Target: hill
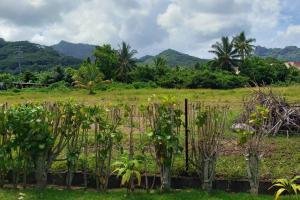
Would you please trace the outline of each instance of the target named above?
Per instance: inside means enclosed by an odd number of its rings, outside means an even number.
[[[143,64],[152,64],[154,63],[154,59],[158,57],[162,57],[162,58],[166,59],[168,65],[173,67],[178,66],[182,66],[189,67],[193,66],[197,63],[203,63],[208,61],[205,59],[201,59],[197,57],[191,56],[187,54],[182,53],[175,50],[169,49],[162,52],[155,56],[145,56],[139,59],[139,62]]]
[[[70,56],[81,59],[85,59],[89,57],[92,57],[93,52],[96,46],[87,44],[77,43],[77,44],[64,41],[62,41],[57,44],[51,46],[53,49],[57,51],[63,55]]]
[[[82,62],[80,59],[75,58],[67,56],[62,56],[56,51],[49,47],[37,44],[31,43],[27,41],[8,42],[0,38],[0,72],[8,72],[15,73],[19,72],[18,61],[18,57],[20,57],[21,63],[21,67],[22,71],[30,70],[31,71],[39,71],[52,69],[58,65],[65,66],[76,66]],[[20,50],[23,52],[18,55],[18,50]]]
[[[258,46],[255,49],[254,54],[256,55],[264,58],[269,57],[275,58],[284,61],[300,61],[300,48],[299,48],[295,46],[288,46],[284,48],[269,48]]]

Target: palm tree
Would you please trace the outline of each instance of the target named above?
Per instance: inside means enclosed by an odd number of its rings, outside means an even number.
[[[242,60],[244,61],[246,57],[251,55],[253,53],[254,49],[254,45],[251,44],[257,41],[253,38],[251,38],[247,39],[245,33],[246,32],[242,32],[234,38],[234,46],[238,51]]]
[[[116,73],[119,80],[124,82],[128,82],[128,73],[133,70],[132,69],[136,67],[136,60],[137,59],[133,58],[136,53],[137,55],[137,51],[133,49],[130,48],[132,47],[128,44],[124,42],[122,42],[122,43],[119,47],[118,54],[119,60],[119,64]]]
[[[161,57],[156,57],[154,60],[154,66],[157,68],[161,67],[165,67],[167,64],[167,63],[166,59],[165,59]]]
[[[104,75],[100,72],[99,68],[94,64],[88,62],[84,62],[81,66],[77,72],[77,73],[75,76],[75,87],[85,88],[89,90],[89,94],[94,94],[94,86],[99,83],[103,82],[102,80]]]
[[[212,62],[214,65],[224,70],[233,71],[234,71],[237,66],[238,68],[239,63],[240,63],[238,50],[234,48],[233,41],[229,41],[229,38],[227,37],[222,37],[221,40],[221,42],[216,42],[212,47],[213,50],[211,50],[208,52],[215,54],[216,56]]]

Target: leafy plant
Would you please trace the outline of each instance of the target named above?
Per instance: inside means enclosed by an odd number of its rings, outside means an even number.
[[[217,158],[219,153],[221,140],[222,140],[225,132],[225,126],[227,118],[228,107],[207,106],[195,105],[196,109],[196,112],[190,112],[195,115],[190,117],[193,119],[191,126],[190,131],[192,147],[192,162],[196,168],[197,172],[202,180],[202,189],[207,191],[211,191],[213,182],[215,178],[215,173]]]
[[[283,193],[286,192],[291,195],[292,194],[296,195],[297,196],[300,191],[300,185],[299,185],[295,183],[299,178],[300,180],[300,176],[295,176],[294,178],[290,179],[277,179],[272,182],[274,184],[268,189],[274,188],[272,187],[277,187],[278,189],[275,194],[274,200],[278,200]]]
[[[247,128],[239,131],[240,135],[239,142],[245,149],[245,157],[247,164],[247,171],[251,189],[250,192],[255,195],[259,194],[258,193],[259,181],[259,170],[260,156],[261,146],[263,139],[268,133],[267,126],[269,118],[269,109],[263,106],[258,105],[254,111],[248,110],[244,111],[247,113],[247,121],[245,125]]]
[[[130,159],[128,155],[126,155],[122,157],[120,161],[116,161],[113,165],[113,166],[118,167],[111,173],[117,173],[118,178],[119,177],[121,176],[121,185],[126,185],[127,187],[127,191],[133,191],[134,189],[134,184],[132,184],[136,178],[137,182],[137,185],[140,186],[141,182],[141,175],[140,171],[141,165],[141,161],[137,159]]]
[[[148,134],[149,138],[154,146],[157,165],[160,167],[161,189],[165,191],[169,190],[171,185],[171,170],[173,163],[174,155],[181,152],[181,148],[179,144],[179,135],[181,123],[181,114],[182,114],[181,110],[177,108],[173,97],[166,97],[164,98],[160,98],[159,101],[154,101],[149,105],[148,110],[148,114],[149,120],[151,127],[151,132]]]

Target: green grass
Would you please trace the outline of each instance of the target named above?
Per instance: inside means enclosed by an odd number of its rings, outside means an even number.
[[[182,101],[186,98],[193,101],[203,101],[211,103],[229,104],[231,107],[235,108],[240,106],[243,98],[244,97],[251,92],[252,88],[245,88],[225,90],[201,89],[164,89],[160,88],[154,89],[130,89],[107,91],[97,91],[95,95],[88,95],[87,90],[71,89],[60,91],[56,89],[51,90],[46,88],[40,89],[30,89],[16,90],[0,91],[0,103],[4,103],[7,102],[11,104],[32,101],[38,102],[45,101],[54,101],[72,99],[76,101],[91,104],[105,102],[122,103],[126,102],[135,104],[136,103],[141,103],[146,102],[148,98],[153,94],[167,96],[175,96],[177,100]],[[300,85],[294,85],[296,86],[282,87],[275,87],[274,90],[277,93],[285,96],[289,102],[295,102],[300,100]]]
[[[206,200],[270,200],[274,198],[272,196],[260,195],[257,197],[252,197],[251,195],[243,193],[236,194],[221,192],[214,192],[210,194],[196,190],[179,190],[168,193],[162,194],[158,192],[153,192],[148,194],[144,191],[138,191],[133,193],[126,196],[125,190],[114,190],[104,194],[93,191],[86,191],[78,190],[74,191],[53,189],[49,189],[42,191],[30,189],[24,191],[8,190],[0,190],[0,199],[7,200],[16,200],[20,192],[25,194],[24,200],[74,200],[119,200],[123,199],[128,200],[141,200],[139,199],[148,200]]]

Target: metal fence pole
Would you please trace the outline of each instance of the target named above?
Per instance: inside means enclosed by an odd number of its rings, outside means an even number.
[[[187,173],[188,171],[189,167],[189,163],[188,159],[189,161],[188,146],[188,99],[185,99],[185,167]]]

